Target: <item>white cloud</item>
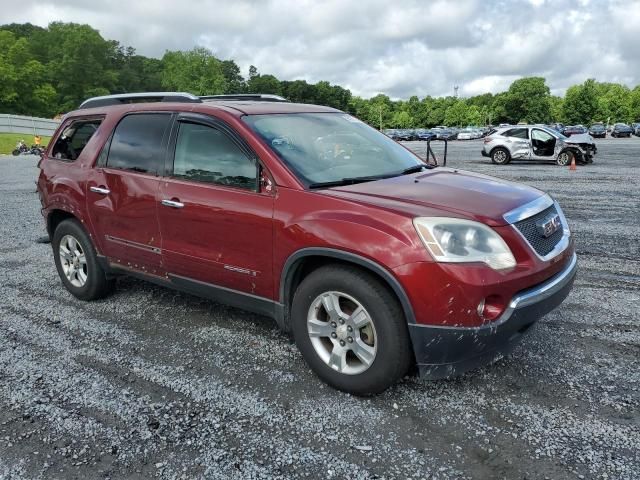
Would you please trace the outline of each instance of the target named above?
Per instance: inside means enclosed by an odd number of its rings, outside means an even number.
[[[218,0],[134,2],[127,0],[91,3],[81,0],[3,0],[3,22],[30,22],[45,26],[55,20],[90,23],[106,37],[134,47],[142,54],[159,57],[168,49],[188,49],[197,44],[210,48],[218,57],[235,59],[246,74],[250,64],[256,65],[261,73],[271,73],[282,79],[326,80],[350,88],[355,94],[370,96],[382,92],[396,98],[407,98],[412,95],[451,95],[456,84],[464,96],[503,90],[517,77],[532,75],[545,76],[553,93],[561,93],[570,85],[592,77],[602,81],[620,81],[632,86],[640,82],[640,56],[637,46],[637,27],[640,23],[640,3],[623,0],[602,0],[598,2],[563,0],[546,1],[542,0],[494,1],[470,0],[446,1],[330,0],[319,2],[315,0]]]

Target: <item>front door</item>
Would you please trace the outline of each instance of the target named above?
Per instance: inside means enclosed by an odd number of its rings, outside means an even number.
[[[273,229],[273,196],[271,192],[261,192],[258,183],[259,164],[255,156],[241,139],[226,126],[207,116],[184,114],[177,121],[172,140],[173,155],[168,163],[166,176],[161,185],[158,212],[162,238],[162,250],[167,271],[174,281],[197,281],[204,288],[221,288],[231,291],[269,299],[273,297],[272,267]]]
[[[157,113],[142,113],[125,116],[116,127],[112,138],[99,158],[97,167],[91,170],[87,184],[87,198],[90,217],[102,252],[111,262],[127,268],[157,275],[163,275],[160,231],[157,214],[158,193],[166,154],[171,114]]]
[[[550,133],[538,128],[534,128],[531,132],[532,152],[532,159],[548,160],[554,156],[557,142],[555,137]]]

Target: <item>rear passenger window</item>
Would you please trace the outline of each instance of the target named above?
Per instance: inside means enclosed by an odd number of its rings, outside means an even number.
[[[224,133],[217,129],[199,124],[187,123],[181,123],[177,137],[173,169],[173,176],[193,181],[213,183],[248,189],[256,189],[257,169],[256,164]]]
[[[529,138],[528,133],[528,129],[526,128],[515,128],[507,131],[502,134],[503,136],[527,139]]]
[[[52,152],[52,156],[56,159],[73,161],[77,159],[89,141],[95,133],[103,119],[92,119],[90,120],[81,120],[73,121],[67,126],[64,129],[60,135],[56,140]]]
[[[165,150],[163,140],[171,119],[171,114],[152,113],[154,114],[135,114],[124,117],[115,129],[109,150],[106,167],[134,171],[142,173],[157,174],[164,161]]]

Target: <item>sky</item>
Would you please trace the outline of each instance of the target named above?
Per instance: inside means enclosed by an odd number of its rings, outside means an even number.
[[[303,0],[113,0],[94,2],[83,0],[1,0],[3,15],[0,23],[29,22],[43,26],[52,21],[87,23],[99,30],[104,37],[135,47],[138,53],[160,58],[166,50],[187,50],[197,45],[210,49],[218,58],[235,60],[246,77],[250,65],[255,65],[260,73],[270,73],[282,80],[303,79],[313,83],[323,80],[340,85],[363,97],[384,93],[395,99],[400,98],[453,95],[455,85],[459,86],[458,94],[463,97],[506,90],[512,81],[523,76],[543,76],[554,94],[562,95],[568,86],[593,78],[599,81],[619,82],[631,87],[640,84],[640,0]]]

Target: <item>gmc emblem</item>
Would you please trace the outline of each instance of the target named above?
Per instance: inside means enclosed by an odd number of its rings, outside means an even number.
[[[558,214],[554,214],[553,216],[547,218],[540,222],[536,224],[538,231],[542,237],[547,238],[557,231],[561,227],[561,223],[560,218]]]

